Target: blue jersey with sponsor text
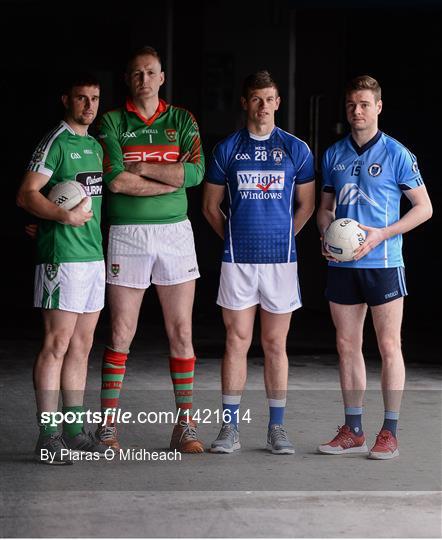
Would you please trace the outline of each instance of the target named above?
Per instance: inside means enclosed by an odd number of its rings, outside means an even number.
[[[322,161],[323,183],[323,190],[336,194],[336,218],[349,217],[366,226],[381,228],[392,224],[400,219],[400,201],[403,191],[413,189],[423,184],[415,156],[404,146],[396,140],[380,131],[374,137],[360,148],[350,135],[334,144],[326,151]],[[402,254],[402,235],[396,235],[383,242],[358,261],[328,263],[332,266],[362,268],[400,267],[404,265]]]
[[[260,137],[250,134],[247,129],[239,130],[221,142],[215,147],[206,176],[208,182],[226,186],[229,206],[225,229],[224,262],[251,263],[278,263],[295,262],[297,259],[293,221],[293,208],[296,185],[314,180],[314,169],[312,153],[306,143],[279,128],[275,127],[271,133],[265,137]]]

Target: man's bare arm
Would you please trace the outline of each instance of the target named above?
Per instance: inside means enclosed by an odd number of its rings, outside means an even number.
[[[225,190],[225,185],[218,185],[206,182],[204,186],[202,211],[205,217],[216,233],[222,238],[224,238],[224,228],[226,217],[222,211],[220,206],[224,198]]]
[[[115,193],[119,193],[132,196],[155,196],[175,192],[178,188],[143,177],[128,171],[124,171],[117,175],[108,186],[111,192]]]
[[[295,193],[296,207],[294,217],[294,227],[296,236],[313,214],[315,206],[315,182],[312,181],[307,183],[297,185]]]

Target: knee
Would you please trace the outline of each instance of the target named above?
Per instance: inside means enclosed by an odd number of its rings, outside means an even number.
[[[226,348],[228,351],[231,350],[245,352],[247,352],[250,346],[252,337],[249,333],[240,330],[235,328],[226,328]]]
[[[70,351],[72,350],[77,358],[82,359],[87,359],[93,344],[93,335],[89,336],[73,336],[70,343]]]
[[[280,339],[271,337],[262,337],[261,342],[265,357],[272,358],[278,358],[285,357],[286,351],[286,344],[285,340]]]
[[[133,337],[135,333],[135,329],[133,328],[123,320],[113,320],[112,325],[111,346],[116,350],[128,350],[132,341]]]
[[[184,349],[191,347],[192,343],[192,334],[191,325],[186,322],[180,322],[173,325],[169,332],[170,345],[175,348]]]
[[[380,353],[384,362],[393,361],[401,354],[401,343],[400,338],[389,337],[381,338],[378,342]]]
[[[362,339],[354,338],[356,337],[343,334],[338,334],[336,338],[336,345],[337,349],[340,359],[345,361],[346,358],[362,351]]]
[[[44,347],[45,353],[49,355],[57,361],[62,361],[68,350],[70,344],[70,340],[71,336],[66,333],[60,332],[57,333],[46,335]]]

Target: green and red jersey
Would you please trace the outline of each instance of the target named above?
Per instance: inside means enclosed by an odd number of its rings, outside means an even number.
[[[38,227],[37,246],[37,264],[47,263],[82,262],[103,260],[102,240],[100,225],[101,216],[103,151],[98,142],[92,137],[88,135],[83,136],[76,134],[66,122],[62,121],[57,127],[46,135],[39,144],[34,153],[28,166],[28,171],[40,173],[50,177],[42,192],[46,197],[52,187],[59,183],[71,180],[79,181],[92,199],[93,218],[82,227],[75,227],[48,220],[41,220]]]
[[[187,200],[185,188],[198,185],[202,181],[204,174],[204,159],[198,126],[192,114],[186,110],[166,104],[163,100],[159,100],[158,108],[152,117],[148,119],[141,115],[132,101],[128,99],[124,107],[109,112],[103,115],[100,123],[99,138],[104,150],[104,182],[109,185],[119,173],[124,172],[126,163],[141,161],[155,163],[173,163],[184,159],[184,185],[175,192],[156,196],[133,196],[109,192],[108,203],[108,217],[111,224],[119,225],[134,224],[152,224],[175,223],[187,219]]]

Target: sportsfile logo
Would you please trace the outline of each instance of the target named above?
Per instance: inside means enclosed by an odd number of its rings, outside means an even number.
[[[284,188],[284,182],[285,180],[284,171],[276,171],[272,170],[266,171],[245,171],[237,171],[238,190],[243,199],[282,199],[282,194],[281,192]]]

